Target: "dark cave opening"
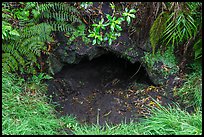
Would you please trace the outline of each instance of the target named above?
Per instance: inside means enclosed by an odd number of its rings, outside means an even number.
[[[60,77],[64,77],[64,73],[69,72],[67,71],[72,70],[74,69],[80,73],[80,71],[83,72],[88,72],[87,77],[89,76],[91,72],[90,71],[92,70],[94,74],[96,70],[97,71],[101,74],[98,75],[105,75],[110,73],[111,72],[113,73],[115,77],[120,77],[120,78],[125,80],[128,82],[135,81],[139,83],[142,83],[150,85],[154,85],[154,84],[150,79],[146,70],[140,62],[136,62],[133,64],[129,61],[128,60],[121,57],[119,57],[113,53],[109,52],[111,53],[107,53],[100,56],[91,60],[91,61],[87,59],[89,58],[84,58],[78,63],[80,64],[68,64],[63,67],[62,71],[61,71],[55,75],[55,78]],[[87,69],[87,71],[83,71],[86,69]],[[85,75],[86,75],[86,73],[82,73]]]
[[[129,62],[129,61],[119,57],[112,53],[108,53],[89,61],[88,59],[84,59],[78,64],[71,64],[64,66],[62,70],[54,76],[54,79],[48,82],[48,96],[52,96],[52,102],[59,104],[56,108],[60,115],[74,115],[80,122],[84,123],[96,123],[98,122],[96,118],[98,114],[98,109],[103,117],[100,118],[100,124],[105,124],[105,122],[114,123],[119,123],[125,119],[138,119],[139,116],[137,114],[139,110],[135,107],[133,102],[138,98],[134,97],[135,95],[127,99],[128,91],[134,83],[139,83],[147,87],[153,84],[149,78],[147,73],[144,67],[138,62],[133,64]],[[130,104],[127,107],[127,101]]]

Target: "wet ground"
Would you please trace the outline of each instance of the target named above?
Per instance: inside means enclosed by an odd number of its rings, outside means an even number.
[[[125,60],[112,54],[107,54],[95,59],[91,61],[85,60],[85,59],[78,64],[74,65],[68,65],[63,68],[61,72],[55,75],[53,80],[49,81],[48,92],[48,96],[52,98],[52,102],[56,105],[56,109],[60,115],[72,115],[76,116],[77,120],[82,123],[93,123],[103,125],[107,122],[108,123],[117,124],[123,121],[129,122],[130,120],[137,121],[142,117],[146,117],[150,115],[150,109],[147,108],[156,107],[160,107],[151,99],[153,98],[162,104],[172,102],[171,97],[166,93],[164,91],[162,87],[157,87],[152,83],[147,74],[145,70],[139,62],[134,64],[132,64]]]

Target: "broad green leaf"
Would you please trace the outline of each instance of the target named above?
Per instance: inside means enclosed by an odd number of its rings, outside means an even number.
[[[20,34],[15,30],[13,30],[9,32],[11,35],[20,36]]]
[[[112,39],[109,39],[108,41],[110,46],[112,43]]]
[[[98,46],[101,42],[102,41],[97,41]]]
[[[126,13],[121,14],[124,16],[128,16],[128,13],[124,12]]]
[[[92,33],[87,36],[89,37],[94,37],[95,35],[96,34]]]
[[[96,43],[96,39],[94,39],[92,45],[95,45]]]
[[[101,42],[103,40],[101,35],[99,35],[98,38]]]
[[[121,17],[116,20],[120,20],[118,21],[120,22],[124,21],[124,18],[122,17]]]
[[[100,27],[104,30],[105,30],[105,27],[103,26]]]
[[[113,36],[112,34],[111,39],[116,40],[117,38],[114,34]]]
[[[116,25],[112,23],[111,26],[111,31],[114,31],[115,26]]]
[[[115,37],[116,36],[120,37],[121,35],[121,33],[115,33]]]
[[[129,14],[130,17],[135,18],[135,15],[133,14]]]
[[[109,25],[109,23],[104,24],[102,25],[105,26],[105,27]]]
[[[95,30],[96,32],[94,33],[99,33],[100,29],[100,27],[96,27]]]
[[[128,23],[129,25],[131,20],[130,18],[131,17],[127,16],[127,19],[126,19]]]
[[[116,24],[116,28],[118,31],[122,31],[122,30],[121,26],[117,25]]]
[[[135,13],[137,11],[135,9],[131,9],[129,12],[130,13]]]
[[[92,26],[97,27],[95,26],[99,26],[96,24],[92,24]]]
[[[106,16],[108,20],[112,20],[112,17],[108,14],[106,14]]]

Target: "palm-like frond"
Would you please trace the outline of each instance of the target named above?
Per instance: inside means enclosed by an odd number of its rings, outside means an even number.
[[[154,55],[155,51],[156,46],[158,43],[162,35],[162,34],[166,27],[166,22],[165,22],[168,16],[169,15],[165,12],[164,12],[160,14],[154,22],[152,26],[151,25],[150,34],[150,40],[152,47],[153,53]]]

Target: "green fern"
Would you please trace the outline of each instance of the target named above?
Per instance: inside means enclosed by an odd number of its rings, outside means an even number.
[[[169,19],[166,21],[167,25],[162,37],[164,45],[168,45],[170,44],[173,46],[183,45],[183,43],[187,42],[189,39],[194,38],[198,35],[199,31],[198,31],[201,26],[202,22],[202,10],[200,10],[202,3],[198,2],[188,2],[181,4],[177,4],[176,9],[169,14]]]
[[[70,32],[74,31],[75,29],[73,25],[75,23],[83,24],[82,23],[81,19],[79,19],[79,12],[75,7],[70,5],[71,4],[61,2],[53,3],[54,2],[49,2],[47,3],[42,4],[39,6],[39,10],[40,10],[42,14],[41,16],[42,20],[51,25],[53,29],[53,31],[57,31]]]
[[[71,24],[70,24],[63,22],[49,21],[48,25],[49,24],[52,25],[52,26],[53,29],[51,30],[56,31],[71,32],[72,32],[76,30]]]
[[[173,45],[177,45],[182,42],[190,38],[195,37],[195,36],[197,32],[197,28],[195,24],[195,21],[191,15],[187,13],[181,12],[180,13],[176,15],[176,13],[172,13],[167,21],[167,25],[166,29],[163,34],[163,42],[167,45],[171,43]]]
[[[151,41],[153,55],[155,54],[155,50],[156,46],[158,43],[162,35],[162,34],[164,31],[166,27],[166,22],[165,24],[167,17],[168,19],[168,14],[165,12],[164,12],[160,14],[154,22],[152,26],[151,25],[150,34],[150,43]]]
[[[14,72],[19,70],[22,73],[36,73],[35,67],[39,67],[40,66],[37,61],[37,59],[41,54],[42,51],[46,51],[46,42],[51,42],[54,40],[49,36],[52,30],[52,27],[45,23],[42,23],[31,27],[27,27],[21,30],[20,33],[21,34],[20,38],[15,40],[8,43],[4,43],[3,46],[3,53],[2,58],[3,56],[2,62],[3,68],[8,71]]]
[[[18,62],[17,61],[11,53],[4,53],[2,54],[2,58],[3,66],[6,62],[6,64],[9,72],[10,70],[13,71],[18,70]]]
[[[17,60],[18,60],[18,63],[22,66],[26,65],[25,64],[24,58],[21,56],[18,50],[16,50],[12,52],[13,57]]]
[[[60,10],[58,11],[63,11],[71,13],[79,14],[79,12],[76,8],[72,6],[68,3],[62,2],[48,2],[44,3],[39,6],[39,10],[43,12],[50,10],[54,10],[55,11]]]
[[[18,30],[20,36],[14,39],[8,40],[4,39],[2,49],[3,49],[2,56],[3,57],[2,62],[3,69],[13,72],[19,71],[23,74],[28,73],[36,73],[36,67],[40,68],[38,61],[38,57],[40,56],[42,51],[46,51],[47,48],[46,45],[47,42],[53,42],[53,38],[49,35],[52,31],[56,31],[71,32],[75,31],[75,27],[76,23],[83,24],[79,17],[79,11],[73,6],[66,2],[54,2],[56,3],[50,2],[41,3],[33,2],[28,2],[22,5],[26,6],[21,9],[15,9],[11,12],[17,13],[15,12],[22,13],[19,11],[24,11],[29,12],[32,17],[27,18],[24,20],[18,19]],[[7,17],[6,14],[3,14],[4,20],[8,20],[14,17]],[[7,14],[6,8],[3,8]],[[40,20],[42,23],[38,24]],[[3,32],[6,34],[6,31]],[[32,8],[32,13],[31,11]]]

